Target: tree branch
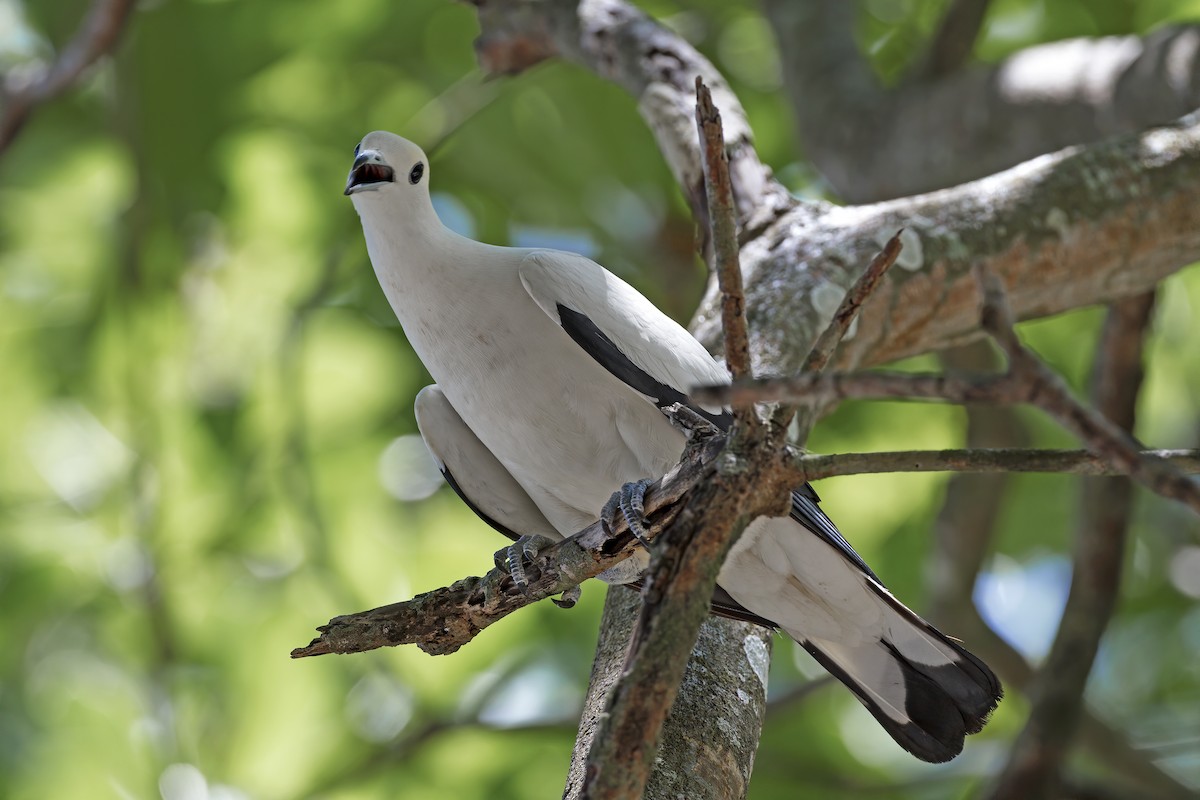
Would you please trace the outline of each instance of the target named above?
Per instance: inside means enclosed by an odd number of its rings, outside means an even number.
[[[854,40],[856,4],[838,0],[795,3],[788,0],[767,0],[763,8],[779,41],[784,80],[804,150],[840,196],[853,203],[906,196],[961,184],[999,171],[1042,154],[1165,123],[1200,107],[1200,26],[1163,28],[1149,35],[1069,40],[1029,47],[992,66],[940,71],[937,53],[946,53],[948,66],[963,55],[937,45],[923,73],[930,79],[907,81],[894,88],[883,87]],[[964,18],[979,13],[978,4],[964,0]],[[944,25],[959,23],[949,14]]]
[[[968,60],[972,52],[977,38],[983,26],[991,0],[953,0],[941,20],[938,29],[930,44],[919,69],[915,71],[914,77],[920,80],[929,80],[943,77],[960,69]]]
[[[1190,117],[1176,125],[1109,142],[1050,155],[980,181],[929,195],[856,208],[796,207],[758,237],[743,244],[742,259],[756,372],[786,374],[797,372],[819,328],[864,264],[879,250],[882,232],[905,228],[903,254],[866,306],[854,336],[843,342],[836,361],[841,366],[881,363],[969,341],[979,335],[973,265],[980,264],[1004,278],[1016,316],[1025,320],[1145,291],[1172,272],[1200,259],[1200,117]],[[717,340],[715,293],[711,286],[696,316],[695,334],[705,343]]]
[[[472,576],[404,602],[331,619],[309,645],[291,651],[293,658],[339,653],[360,652],[386,646],[414,644],[433,656],[453,653],[487,627],[520,608],[570,588],[628,558],[638,546],[620,514],[611,533],[598,521],[572,536],[540,551],[537,560],[538,574],[531,579],[525,592],[516,587],[507,571],[495,567],[481,578]],[[713,471],[711,463],[724,440],[716,439],[689,450],[680,466],[648,489],[644,504],[649,538],[653,539],[678,515],[689,492]]]
[[[92,64],[116,47],[135,6],[134,0],[94,0],[86,18],[72,39],[61,51],[55,63],[39,77],[19,87],[13,86],[13,75],[5,75],[2,89],[3,111],[0,115],[0,155],[14,140],[35,109],[71,88]]]
[[[959,449],[831,454],[795,453],[789,462],[797,478],[812,481],[841,476],[859,474],[944,472],[974,474],[1019,473],[1053,473],[1089,476],[1125,476],[1124,470],[1108,461],[1102,456],[1086,450],[1057,450],[1014,448]],[[1142,458],[1162,460],[1182,472],[1200,475],[1200,450],[1146,450],[1139,453]]]
[[[518,609],[557,594],[625,560],[637,547],[623,520],[609,536],[599,522],[538,553],[538,573],[524,593],[514,587],[508,572],[493,568],[483,577],[467,577],[450,586],[420,595],[411,600],[335,618],[318,629],[322,634],[309,645],[291,651],[294,658],[328,654],[362,652],[380,647],[414,644],[434,656],[453,653],[484,629]],[[824,455],[792,452],[781,468],[783,484],[841,476],[890,472],[951,472],[974,473],[1019,472],[1066,473],[1095,476],[1125,474],[1121,469],[1086,451],[1019,449],[879,452]],[[645,507],[649,523],[649,538],[653,540],[680,515],[694,488],[710,474],[720,439],[709,446],[705,460],[674,471],[648,490]],[[1159,450],[1142,452],[1143,457],[1161,459],[1184,471],[1200,474],[1200,450]]]
[[[1111,619],[1119,595],[1121,571],[1133,502],[1132,484],[1126,479],[1092,479],[1083,482],[1080,524],[1077,528],[1070,593],[1051,649],[1038,674],[1032,693],[1030,714],[990,795],[995,800],[1050,798],[1057,793],[1063,761],[1076,730],[1084,704],[1083,694],[1101,639]],[[1136,398],[1143,379],[1142,351],[1154,304],[1153,292],[1111,306],[1093,367],[1093,395],[1097,410],[1127,433],[1133,429]]]

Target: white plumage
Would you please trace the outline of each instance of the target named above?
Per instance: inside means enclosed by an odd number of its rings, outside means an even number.
[[[441,225],[430,202],[427,156],[414,144],[389,133],[375,132],[362,139],[347,186],[361,220],[375,272],[413,347],[437,383],[417,396],[417,416],[421,432],[451,485],[488,523],[509,534],[568,535],[595,521],[609,497],[626,482],[662,476],[677,463],[684,441],[661,411],[693,385],[727,382],[728,375],[693,337],[622,280],[583,256],[551,250],[495,247],[461,237]],[[819,509],[815,493],[803,486],[795,492],[792,517],[754,521],[736,545],[720,572],[719,584],[740,606],[787,632],[852,689],[900,744],[924,760],[945,761],[960,752],[964,735],[978,730],[1000,697],[1000,686],[988,668],[892,598]],[[646,561],[634,558],[602,577],[614,582],[633,581]],[[729,424],[721,409],[696,409],[721,425]]]

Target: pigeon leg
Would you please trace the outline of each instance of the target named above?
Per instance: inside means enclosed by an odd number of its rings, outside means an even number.
[[[643,504],[646,491],[653,481],[643,479],[638,481],[626,483],[611,497],[602,510],[601,519],[606,528],[610,532],[615,529],[618,512],[623,517],[634,537],[648,550],[651,546]]]
[[[494,555],[494,562],[497,568],[508,572],[517,587],[523,591],[528,587],[527,567],[533,564],[540,550],[554,543],[551,539],[538,535],[523,535],[508,547],[500,549]]]

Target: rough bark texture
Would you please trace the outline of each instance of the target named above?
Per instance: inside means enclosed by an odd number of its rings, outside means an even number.
[[[758,740],[766,710],[766,680],[773,634],[765,628],[749,623],[709,618],[702,626],[673,708],[666,721],[657,763],[662,767],[652,771],[645,796],[651,798],[686,798],[700,800],[722,800],[746,796]],[[641,605],[638,593],[611,586],[602,619],[596,657],[571,764],[564,799],[578,800],[582,788],[585,759],[609,693],[624,664],[634,622]],[[742,658],[731,658],[728,654],[741,652]]]
[[[1066,40],[1027,48],[994,65],[955,69],[931,65],[895,88],[883,87],[853,38],[857,3],[842,0],[765,0],[764,9],[779,40],[784,80],[805,153],[841,197],[851,202],[866,202],[922,193],[974,180],[1047,152],[1169,122],[1200,106],[1200,26],[1165,27],[1144,38],[1132,36]]]
[[[1086,148],[1075,148],[1040,158],[974,183],[918,197],[856,208],[799,206],[742,248],[747,304],[757,373],[794,374],[806,350],[862,267],[898,228],[904,228],[903,249],[895,267],[865,307],[856,334],[843,343],[835,363],[842,367],[876,364],[961,343],[978,336],[978,292],[970,268],[979,263],[1004,280],[1017,318],[1039,317],[1143,291],[1170,274],[1200,258],[1200,120],[1192,117],[1173,126]],[[696,317],[695,333],[708,344],[720,338],[714,293],[711,287]]]

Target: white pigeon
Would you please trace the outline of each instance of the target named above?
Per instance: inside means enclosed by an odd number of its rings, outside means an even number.
[[[428,158],[418,146],[389,132],[372,132],[358,145],[345,191],[360,216],[373,269],[410,342],[437,384],[423,389],[415,401],[418,427],[449,484],[480,517],[511,538],[528,535],[559,539],[592,524],[621,487],[665,474],[676,464],[686,441],[662,410],[686,399],[688,386],[729,382],[727,373],[692,336],[621,279],[581,255],[547,249],[495,247],[460,236],[442,225],[430,200]],[[762,622],[786,632],[850,689],[901,746],[922,760],[942,763],[962,751],[964,736],[980,730],[1002,694],[1000,683],[988,667],[894,598],[820,509],[817,496],[808,485],[794,491],[791,517],[758,519],[748,527],[720,570],[718,611]],[[628,560],[628,568],[604,575],[611,582],[633,582],[644,561]],[[731,423],[727,412],[691,406],[724,429]]]

